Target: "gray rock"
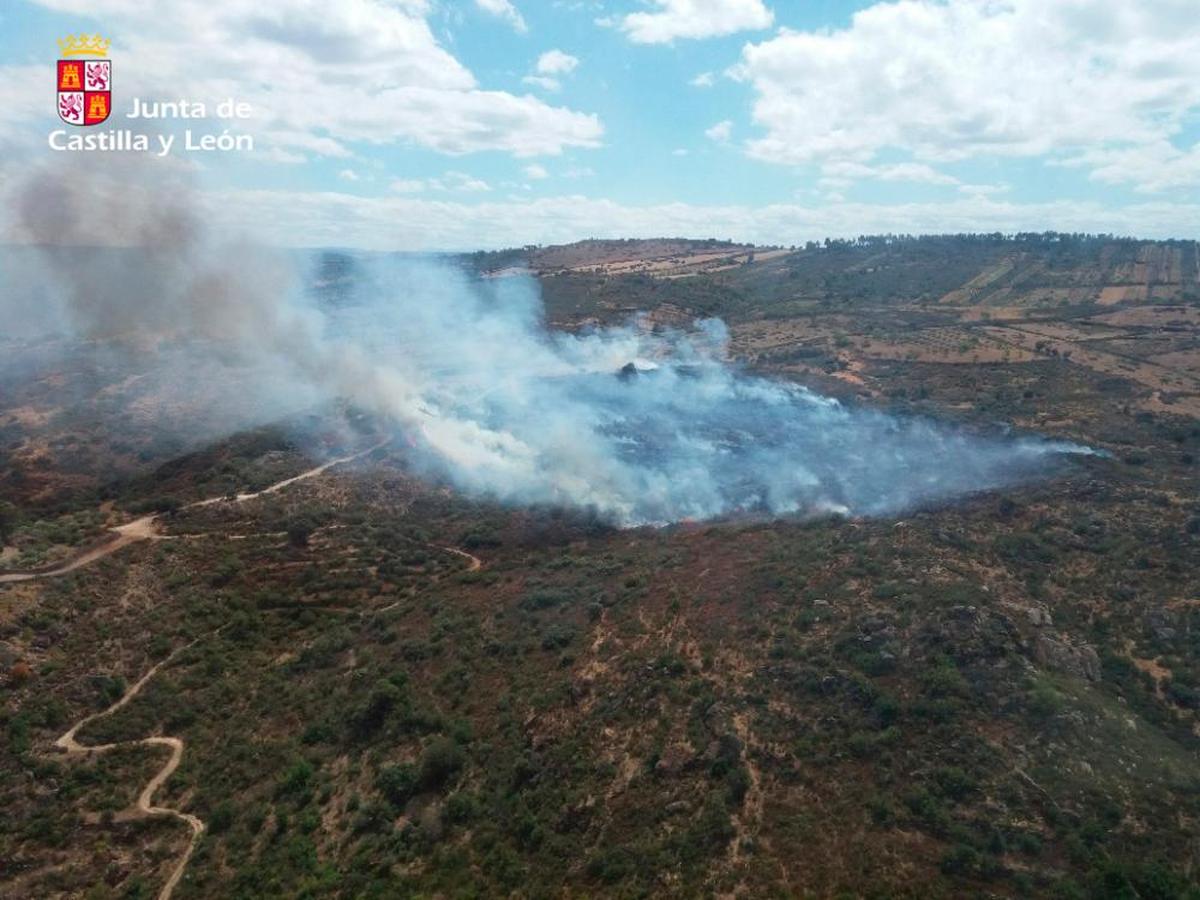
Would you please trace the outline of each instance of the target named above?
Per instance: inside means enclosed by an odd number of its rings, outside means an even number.
[[[1100,658],[1095,649],[1086,643],[1073,644],[1064,639],[1045,632],[1039,632],[1034,639],[1033,655],[1038,664],[1049,669],[1093,681],[1100,680]]]
[[[1042,605],[1027,607],[1026,614],[1031,624],[1038,627],[1048,627],[1052,625],[1052,619],[1048,610]]]

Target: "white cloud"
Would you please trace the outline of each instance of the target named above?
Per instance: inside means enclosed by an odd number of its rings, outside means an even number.
[[[579,61],[576,57],[557,49],[552,49],[540,55],[535,66],[537,73],[543,75],[558,75],[569,74],[577,68]]]
[[[531,200],[502,199],[473,202],[405,196],[405,192],[365,197],[342,193],[230,190],[209,196],[208,203],[217,220],[270,237],[273,242],[301,246],[358,246],[377,249],[473,249],[564,242],[590,237],[714,236],[758,243],[789,245],[827,236],[850,237],[865,233],[920,233],[1063,230],[1169,237],[1193,233],[1200,218],[1200,204],[1157,201],[1117,208],[1089,200],[1019,204],[982,196],[957,196],[948,202],[883,205],[841,202],[772,204],[767,206],[670,204],[635,206],[580,196],[562,196]]]
[[[634,43],[670,43],[677,39],[698,39],[723,36],[746,30],[768,29],[773,23],[773,13],[759,0],[652,0],[658,11],[631,13],[607,24],[616,24]]]
[[[3,74],[6,102],[0,104],[0,129],[6,132],[14,126],[43,117],[48,113],[53,116],[54,93],[46,93],[46,69],[44,65],[13,65],[0,67]]]
[[[557,49],[553,49],[540,55],[535,65],[535,74],[527,75],[522,79],[523,83],[530,84],[551,92],[558,92],[561,88],[561,82],[557,76],[568,75],[576,69],[579,63],[577,58]]]
[[[726,142],[730,139],[732,132],[732,122],[729,120],[724,120],[705,130],[705,135],[711,140],[719,142]]]
[[[490,14],[508,21],[515,30],[521,33],[527,32],[528,28],[521,14],[509,0],[475,0],[477,7]]]
[[[348,169],[343,169],[338,172],[338,179],[357,183],[360,179],[359,175],[354,170]]]
[[[813,32],[784,31],[760,43],[747,45],[730,74],[752,85],[756,93],[753,115],[766,134],[747,145],[752,157],[787,164],[830,161],[868,162],[884,150],[900,150],[923,162],[985,156],[1069,156],[1101,180],[1126,181],[1123,164],[1133,164],[1142,172],[1137,183],[1145,190],[1198,183],[1193,151],[1172,150],[1168,140],[1200,109],[1200,21],[1194,0],[1144,0],[1135,4],[1100,0],[907,0],[899,3],[881,3],[856,13],[847,29]],[[1170,176],[1156,179],[1153,171],[1165,164]]]
[[[445,190],[470,193],[491,191],[491,187],[484,181],[466,173],[453,171],[449,171],[443,176],[442,185]]]
[[[1089,168],[1092,180],[1108,184],[1130,185],[1140,193],[1154,193],[1200,185],[1200,143],[1186,149],[1178,148],[1165,139],[1122,148],[1100,148],[1084,151],[1079,155],[1063,161],[1062,165]]]
[[[130,0],[91,0],[88,10],[114,38],[113,54],[121,71],[119,103],[133,96],[175,98],[184,83],[189,97],[213,105],[229,95],[252,105],[256,117],[243,125],[257,133],[256,147],[331,156],[351,156],[348,145],[355,142],[415,144],[447,155],[496,150],[522,156],[562,153],[565,148],[598,146],[603,129],[597,117],[549,104],[533,96],[483,89],[470,71],[440,44],[426,20],[433,6],[424,0],[346,0],[332,5],[322,0],[233,0],[201,6],[187,0],[160,0],[148,16],[144,5]],[[75,14],[78,6],[73,0],[35,0],[44,6]],[[0,66],[6,84],[13,68]],[[29,113],[33,125],[44,113]]]
[[[689,150],[682,148],[677,148],[672,151],[672,155],[678,157],[684,157],[689,155]]]
[[[487,182],[461,171],[447,171],[441,178],[419,179],[393,179],[388,186],[391,192],[401,194],[412,194],[432,192],[482,193],[491,191],[491,187]]]
[[[900,163],[874,166],[850,161],[828,161],[821,166],[821,186],[834,188],[845,187],[859,180],[875,180],[893,182],[907,182],[940,185],[957,186],[962,183],[958,179],[936,170],[927,164],[919,163]]]
[[[549,174],[543,166],[535,164],[524,167],[523,172],[527,178],[537,180],[546,179]]]
[[[390,190],[397,193],[408,194],[422,193],[428,189],[428,184],[424,180],[416,179],[394,179],[389,186]]]
[[[1011,188],[1006,184],[977,184],[963,183],[958,185],[958,190],[962,193],[966,195],[980,196],[984,197],[1008,192]]]
[[[308,162],[308,158],[302,154],[285,150],[278,146],[273,146],[256,158],[273,163],[292,165],[296,165]]]
[[[695,87],[707,88],[715,85],[715,75],[711,72],[705,72],[699,74],[690,80],[689,84]]]
[[[522,78],[523,83],[539,87],[550,92],[558,92],[561,88],[561,84],[559,80],[553,77],[536,75],[528,75]]]

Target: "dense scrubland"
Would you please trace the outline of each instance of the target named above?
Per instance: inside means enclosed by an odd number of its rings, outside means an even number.
[[[0,586],[3,743],[0,747],[0,895],[154,897],[190,839],[179,822],[128,813],[165,751],[135,746],[81,759],[54,753],[52,742],[82,717],[112,705],[150,667],[185,645],[131,703],[79,732],[85,745],[171,734],[185,741],[183,761],[155,799],[207,824],[176,897],[772,896],[1156,898],[1199,896],[1200,526],[1196,457],[1200,452],[1200,271],[1197,244],[1072,235],[981,235],[825,242],[782,252],[711,242],[607,242],[476,255],[465,262],[486,278],[526,265],[541,281],[551,324],[572,330],[648,314],[641,327],[684,327],[701,315],[726,319],[736,365],[804,383],[853,404],[951,420],[976,431],[1029,431],[1080,441],[1107,453],[1077,461],[1054,478],[891,519],[738,519],[623,531],[575,510],[505,507],[458,493],[413,468],[402,436],[351,464],[250,501],[188,508],[194,500],[257,490],[335,456],[372,446],[387,429],[352,407],[323,409],[203,442],[167,438],[138,413],[157,402],[152,363],[75,346],[6,342],[0,380],[0,569],[28,568],[66,557],[116,523],[158,511],[161,533],[63,577]]]

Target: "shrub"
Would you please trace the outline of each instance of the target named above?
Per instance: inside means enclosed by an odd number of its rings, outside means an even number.
[[[0,501],[0,546],[2,546],[15,532],[20,520],[19,510],[12,504],[6,501]]]
[[[413,764],[388,765],[380,771],[376,779],[376,786],[394,807],[401,809],[416,792],[419,784],[418,770]]]
[[[962,697],[969,694],[969,686],[966,681],[956,668],[950,664],[942,663],[935,666],[922,674],[921,680],[928,695],[936,698],[957,697]]]
[[[570,601],[570,596],[560,591],[539,590],[530,592],[521,602],[522,608],[529,610],[542,610],[562,605]]]
[[[209,816],[207,823],[207,828],[210,834],[220,834],[228,830],[232,824],[234,817],[234,811],[232,803],[228,801],[222,801],[213,810]]]
[[[289,543],[294,547],[300,548],[307,547],[311,536],[315,530],[314,525],[308,518],[298,517],[288,522],[286,530]]]
[[[945,796],[954,800],[961,800],[977,789],[976,780],[958,767],[944,767],[934,771],[934,779],[941,793]]]
[[[1200,691],[1193,687],[1177,680],[1170,680],[1166,688],[1166,694],[1172,701],[1182,706],[1194,709],[1200,709]]]
[[[542,650],[550,650],[562,648],[568,646],[575,637],[574,629],[557,623],[548,627],[543,633],[541,644]]]
[[[1029,692],[1028,699],[1029,710],[1034,715],[1041,718],[1048,718],[1058,713],[1063,708],[1064,702],[1062,695],[1049,684],[1044,681],[1038,681]]]
[[[433,740],[426,748],[421,757],[419,777],[421,786],[432,789],[440,787],[450,781],[461,769],[465,762],[465,756],[456,742],[447,737],[440,737]]]
[[[305,793],[311,784],[314,773],[313,766],[306,760],[300,760],[293,764],[284,774],[279,789],[279,794],[283,795],[300,794]]]
[[[32,677],[32,670],[29,664],[23,660],[17,662],[12,665],[9,671],[8,676],[9,683],[14,687],[20,687],[27,683]]]
[[[389,681],[380,681],[361,705],[350,714],[350,725],[354,734],[359,737],[366,737],[378,730],[392,711],[402,704],[405,698],[401,689]]]

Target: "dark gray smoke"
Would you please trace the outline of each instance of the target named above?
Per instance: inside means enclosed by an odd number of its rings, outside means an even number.
[[[349,398],[405,431],[421,463],[471,493],[514,503],[552,504],[592,509],[622,525],[661,523],[742,513],[883,515],[1044,474],[1063,453],[1089,452],[1076,445],[1032,439],[1003,440],[974,437],[947,426],[849,408],[795,385],[746,376],[726,361],[726,327],[716,319],[697,323],[694,333],[657,333],[638,324],[580,334],[554,333],[545,328],[536,281],[513,277],[480,284],[443,260],[359,259],[353,289],[337,303],[320,303],[301,289],[287,258],[240,241],[215,241],[185,192],[124,191],[92,174],[87,184],[31,185],[26,194],[37,202],[16,204],[25,236],[46,247],[47,277],[55,281],[61,319],[80,334],[169,337],[209,348],[209,357],[254,373],[255,382],[241,387],[277,399],[277,410],[304,399]],[[76,222],[101,201],[116,235],[136,250],[82,250]],[[3,303],[23,302],[8,285]]]

